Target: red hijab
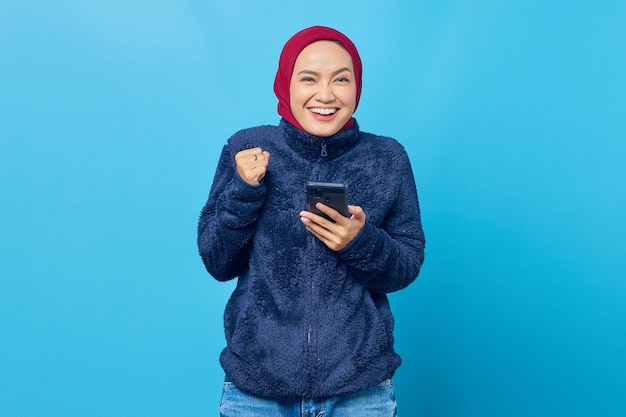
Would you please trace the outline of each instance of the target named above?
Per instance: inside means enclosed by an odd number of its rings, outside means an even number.
[[[274,84],[274,91],[279,101],[278,106],[278,113],[284,118],[295,126],[304,131],[291,112],[290,103],[290,84],[295,62],[302,50],[310,44],[314,42],[323,40],[338,41],[347,51],[351,57],[354,69],[355,80],[357,84],[356,95],[356,103],[355,110],[358,105],[360,97],[362,85],[362,64],[356,47],[348,37],[336,30],[328,27],[318,26],[313,26],[300,31],[291,37],[284,46],[280,55],[279,64]],[[351,127],[355,121],[351,118],[341,129],[345,129]]]

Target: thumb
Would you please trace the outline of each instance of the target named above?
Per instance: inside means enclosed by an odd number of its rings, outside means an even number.
[[[365,219],[365,214],[363,210],[360,206],[356,206],[348,205],[348,211],[352,216],[353,218],[357,220],[362,221]]]

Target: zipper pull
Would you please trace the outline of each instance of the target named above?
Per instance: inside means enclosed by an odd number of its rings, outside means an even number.
[[[326,157],[327,155],[326,142],[324,141],[322,141],[321,146],[321,155],[322,157]]]

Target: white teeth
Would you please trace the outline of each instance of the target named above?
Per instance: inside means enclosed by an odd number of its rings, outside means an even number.
[[[309,110],[312,112],[324,115],[327,115],[335,113],[337,109],[335,108],[310,108]]]

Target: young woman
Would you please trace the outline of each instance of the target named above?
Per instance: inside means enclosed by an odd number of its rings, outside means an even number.
[[[278,126],[259,126],[236,132],[223,148],[208,200],[201,214],[198,229],[198,248],[208,272],[220,282],[238,277],[237,286],[226,306],[224,321],[227,345],[220,358],[226,377],[220,409],[221,416],[299,416],[303,415],[389,417],[397,414],[391,379],[401,361],[393,346],[394,321],[386,294],[406,287],[417,278],[423,261],[425,243],[413,173],[405,149],[394,139],[361,132],[353,115],[359,103],[362,75],[361,61],[355,45],[343,34],[331,28],[316,26],[297,32],[283,47],[274,86],[281,120]],[[349,218],[319,202],[316,207],[332,221],[306,210],[306,185],[308,181],[341,183],[347,185]]]

